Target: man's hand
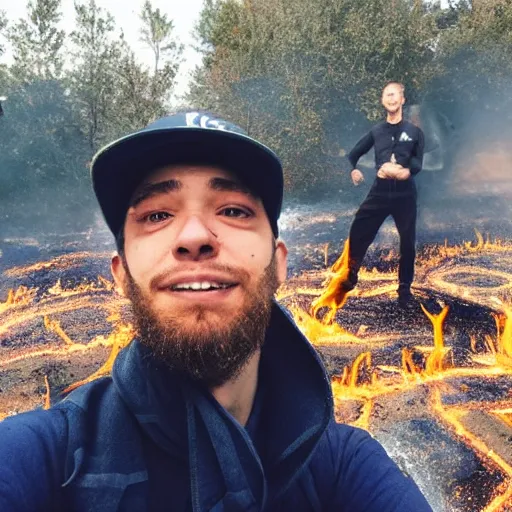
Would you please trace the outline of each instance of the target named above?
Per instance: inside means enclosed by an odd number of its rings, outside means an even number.
[[[351,177],[354,185],[357,186],[363,182],[364,180],[364,176],[361,171],[360,171],[357,169],[353,169],[351,172]]]
[[[395,178],[396,179],[401,181],[409,179],[411,175],[410,170],[407,168],[405,168],[401,167],[399,171],[396,173]]]
[[[401,166],[401,165],[389,162],[382,165],[377,174],[378,177],[382,179],[388,179],[405,180],[410,177],[410,170]]]

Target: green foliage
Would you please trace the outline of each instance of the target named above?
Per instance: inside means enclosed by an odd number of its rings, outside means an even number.
[[[5,51],[5,47],[1,39],[2,38],[4,37],[4,33],[7,26],[7,19],[5,13],[5,12],[0,10],[0,57],[2,56]]]
[[[62,50],[64,39],[64,31],[56,28],[61,18],[60,9],[61,0],[29,0],[27,7],[28,19],[20,19],[8,32],[8,38],[13,50],[14,63],[11,67],[10,72],[18,81],[29,82],[36,79],[50,80],[61,77],[63,63]]]
[[[170,91],[173,87],[180,63],[184,45],[179,44],[174,34],[174,23],[157,8],[154,10],[149,0],[145,0],[140,17],[142,22],[141,33],[141,39],[154,53],[154,66],[152,74],[139,69],[139,74],[146,79],[139,82],[139,89],[137,97],[146,114],[146,122],[161,115],[165,109]],[[132,63],[128,68],[135,71],[132,58]]]
[[[375,120],[381,116],[380,97],[383,84],[390,80],[403,80],[412,97],[420,95],[422,87],[440,70],[435,57],[434,46],[438,31],[434,14],[417,2],[405,0],[261,0],[210,0],[206,4],[197,28],[197,36],[204,54],[203,68],[198,71],[190,100],[204,108],[224,113],[245,126],[249,118],[251,132],[277,150],[284,160],[288,187],[308,190],[321,182],[328,182],[328,176],[340,168],[339,155],[353,143],[352,128],[364,125],[364,119]]]
[[[141,32],[146,43],[151,45],[155,55],[155,66],[150,68],[138,62],[111,15],[94,0],[75,0],[75,25],[68,35],[58,28],[60,19],[60,0],[30,0],[27,6],[27,17],[7,28],[7,21],[0,11],[0,37],[7,35],[14,62],[9,66],[0,64],[0,96],[9,96],[4,105],[5,115],[0,120],[0,225],[7,227],[13,223],[35,229],[43,229],[35,222],[59,218],[59,228],[68,223],[71,229],[78,227],[82,218],[90,224],[90,212],[94,207],[88,169],[92,156],[102,145],[143,126],[168,111],[169,97],[174,85],[182,48],[174,36],[172,21],[146,1],[143,11]],[[56,200],[47,200],[55,195]],[[0,47],[0,58],[4,49]]]
[[[111,138],[115,131],[114,115],[117,84],[116,78],[118,65],[122,55],[123,39],[115,34],[115,23],[113,17],[97,5],[95,0],[75,1],[76,21],[76,28],[70,35],[72,46],[71,55],[73,59],[74,65],[68,76],[73,102],[75,114],[92,151]]]
[[[487,101],[495,98],[499,101],[491,101],[497,107],[500,102],[500,110],[504,109],[503,100],[511,105],[512,51],[512,0],[498,0],[494,2],[481,2],[471,9],[464,5],[459,7],[457,24],[449,30],[443,30],[438,49],[439,56],[445,63],[446,70],[437,81],[443,83],[438,88],[443,95],[459,97],[467,106],[477,105],[484,94]]]
[[[78,126],[73,120],[69,95],[58,80],[36,82],[10,87],[8,100],[5,104],[6,114],[0,121],[0,139],[1,143],[0,158],[0,223],[3,227],[2,233],[6,234],[12,226],[18,227],[27,226],[31,229],[38,229],[41,220],[51,218],[64,228],[69,221],[75,229],[79,224],[79,217],[65,215],[71,211],[77,213],[91,209],[90,185],[86,169],[90,156]],[[49,199],[41,202],[41,198]]]
[[[167,15],[161,13],[160,8],[153,9],[150,0],[145,1],[140,17],[142,21],[141,36],[142,41],[148,45],[153,51],[155,60],[154,67],[154,74],[157,75],[161,68],[160,64],[163,60],[165,66],[171,65],[167,72],[171,74],[170,78],[174,79],[178,68],[180,55],[183,49],[177,42],[173,35],[174,25],[172,21],[168,19]]]

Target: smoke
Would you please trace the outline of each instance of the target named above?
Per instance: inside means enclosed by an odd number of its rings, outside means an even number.
[[[85,139],[84,132],[76,122],[71,103],[62,84],[56,81],[40,81],[14,88],[10,91],[8,100],[4,105],[4,114],[0,120],[0,240],[12,237],[26,237],[45,238],[57,233],[62,234],[82,233],[95,226],[99,215],[90,182],[88,165],[93,153]]]
[[[496,86],[492,77],[475,77],[470,70],[465,75],[458,71],[456,75],[444,76],[434,81],[420,103],[407,105],[406,114],[409,119],[420,124],[426,136],[425,168],[416,179],[419,192],[419,212],[418,237],[420,242],[467,239],[472,237],[475,228],[493,235],[509,236],[511,232],[512,163],[512,76],[501,76]],[[40,81],[0,93],[10,96],[3,104],[5,113],[0,122],[0,239],[21,236],[39,238],[57,233],[99,233],[101,246],[108,236],[91,188],[88,167],[93,154],[82,126],[77,125],[74,107],[61,82]],[[251,135],[259,137],[263,133],[285,161],[288,182],[285,203],[292,218],[309,218],[309,213],[292,214],[307,205],[306,211],[319,212],[323,209],[337,217],[338,221],[329,223],[319,236],[322,242],[329,237],[329,227],[338,223],[336,236],[342,239],[346,233],[351,216],[366,194],[375,174],[372,151],[359,162],[367,180],[363,186],[355,188],[351,183],[346,156],[357,140],[373,126],[338,90],[321,91],[322,105],[314,107],[320,113],[311,122],[311,129],[284,98],[291,92],[275,76],[239,81],[232,93],[247,107],[244,119],[236,119]],[[397,236],[389,222],[379,235],[378,243],[395,244]],[[321,119],[321,130],[313,131],[317,120]]]
[[[442,164],[434,173],[423,172],[418,178],[420,194],[422,232],[437,231],[445,225],[446,235],[467,238],[475,228],[495,236],[511,237],[512,233],[512,123],[512,73],[509,77],[475,76],[469,71],[457,75],[455,84],[453,75],[437,81],[424,102],[421,109],[423,118],[435,118],[440,120],[425,129],[426,133],[440,141]],[[464,68],[461,60],[457,69]]]

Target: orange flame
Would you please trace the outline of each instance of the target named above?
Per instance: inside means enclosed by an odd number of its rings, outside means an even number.
[[[44,325],[47,330],[54,332],[68,345],[74,345],[74,343],[69,337],[63,330],[61,326],[59,321],[55,320],[50,320],[48,316],[44,315]]]
[[[0,302],[0,313],[2,313],[8,309],[12,307],[25,305],[30,304],[33,300],[39,288],[29,288],[25,286],[20,286],[17,290],[10,289],[8,292],[7,298],[5,302]]]
[[[56,284],[48,289],[48,294],[53,295],[57,295],[61,297],[66,297],[90,292],[105,291],[112,291],[114,288],[114,284],[100,275],[97,275],[97,283],[82,283],[75,287],[69,289],[63,288],[60,279],[57,280]]]
[[[342,308],[346,302],[348,292],[342,288],[341,284],[348,279],[349,271],[349,240],[347,239],[342,253],[336,262],[332,266],[331,271],[335,273],[322,295],[313,301],[311,309],[313,317],[316,317],[319,310],[323,307],[328,307],[329,311],[323,319],[324,324],[329,324],[333,321],[337,310]]]
[[[289,309],[294,318],[295,322],[299,328],[312,344],[351,342],[362,342],[360,338],[348,332],[336,323],[328,325],[313,317],[299,307],[291,306]]]
[[[503,315],[499,319],[495,316],[497,323],[497,329],[498,349],[500,353],[512,359],[512,309],[508,306],[504,307]],[[500,327],[504,328],[503,329],[500,335]]]
[[[438,315],[434,315],[428,312],[425,307],[421,305],[422,310],[432,323],[434,331],[434,349],[427,359],[425,371],[427,375],[432,375],[443,370],[443,361],[446,354],[446,350],[444,345],[443,332],[443,324],[449,310],[449,306],[445,306]]]
[[[402,359],[401,359],[404,378],[407,379],[408,376],[413,376],[417,378],[421,378],[421,371],[416,365],[413,360],[413,352],[407,348],[402,349]]]
[[[358,386],[359,376],[362,368],[365,368],[369,372],[371,365],[371,352],[363,352],[357,356],[352,365],[348,367],[344,367],[342,375],[337,377],[334,377],[332,381],[333,389],[336,396],[352,396],[354,391]],[[373,378],[372,382],[376,382]]]
[[[43,409],[47,410],[49,409],[51,405],[50,396],[50,388],[48,378],[46,374],[44,377],[46,391],[44,395],[44,402]]]
[[[481,512],[494,512],[503,511],[502,506],[507,504],[512,496],[512,467],[501,457],[491,449],[480,439],[466,429],[461,421],[467,413],[467,411],[456,407],[448,408],[443,405],[441,397],[440,390],[436,387],[431,396],[431,405],[433,410],[445,423],[449,425],[456,435],[460,437],[479,454],[484,462],[487,458],[493,461],[508,477],[506,481],[499,485],[496,490],[497,496]]]
[[[114,363],[117,356],[122,349],[130,343],[134,336],[134,330],[131,324],[126,325],[117,325],[113,332],[109,336],[106,344],[109,344],[113,347],[106,362],[95,372],[88,377],[72,384],[63,390],[64,394],[68,393],[77,388],[85,384],[93,381],[110,374]]]

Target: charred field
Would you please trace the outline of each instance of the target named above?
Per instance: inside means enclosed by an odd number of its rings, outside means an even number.
[[[398,307],[396,297],[396,239],[382,239],[369,254],[358,285],[330,325],[322,322],[323,310],[317,319],[310,315],[311,302],[321,294],[332,274],[331,266],[339,253],[338,233],[339,217],[332,213],[322,213],[313,218],[299,218],[300,229],[285,228],[284,237],[293,240],[290,262],[290,280],[279,290],[277,299],[290,310],[299,326],[321,354],[331,378],[338,420],[369,430],[383,445],[404,471],[415,479],[436,511],[485,512],[512,510],[512,275],[512,241],[474,233],[464,241],[451,242],[449,234],[437,237],[442,243],[425,241],[419,249],[414,290],[415,300],[406,310]],[[109,271],[111,242],[91,243],[87,234],[47,237],[43,240],[11,239],[0,241],[0,418],[59,401],[65,388],[109,373],[111,361],[133,335],[128,304],[114,293]]]

